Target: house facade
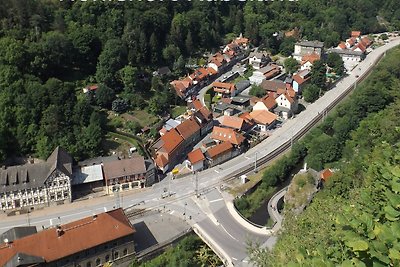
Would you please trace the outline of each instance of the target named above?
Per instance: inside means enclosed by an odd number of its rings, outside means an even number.
[[[249,64],[254,68],[252,69],[258,70],[263,67],[267,65],[270,61],[271,63],[271,59],[269,56],[266,52],[261,51],[259,52],[251,52],[249,56]]]
[[[135,255],[134,233],[136,232],[121,208],[111,211],[91,216],[69,223],[50,228],[38,232],[27,227],[19,227],[13,228],[3,234],[0,246],[0,266],[11,267],[36,266],[55,266],[87,267],[102,266],[108,264],[114,264],[129,263],[130,258]]]
[[[66,151],[58,146],[44,163],[18,165],[20,166],[2,167],[0,170],[0,186],[1,190],[0,195],[0,200],[1,210],[5,210],[31,209],[56,204],[71,202],[72,157]]]
[[[188,154],[188,159],[186,162],[186,166],[193,172],[199,171],[205,168],[205,158],[203,153],[201,149],[199,147]]]
[[[315,41],[300,41],[302,42],[297,42],[295,45],[293,56],[296,60],[301,61],[301,60],[303,56],[315,53],[319,55],[320,57],[323,53],[323,48],[324,44],[323,42]]]
[[[206,154],[209,162],[209,166],[214,166],[222,163],[232,158],[233,156],[233,149],[234,149],[231,143],[229,142],[223,142],[207,150]]]
[[[149,182],[146,183],[146,178],[150,179],[154,182],[155,179],[150,175],[156,173],[151,170],[155,167],[151,165],[146,165],[144,158],[139,156],[127,159],[123,159],[107,162],[104,163],[103,168],[104,175],[106,187],[106,192],[110,194],[117,191],[131,190],[132,189],[145,187]],[[149,170],[150,174],[147,174]]]

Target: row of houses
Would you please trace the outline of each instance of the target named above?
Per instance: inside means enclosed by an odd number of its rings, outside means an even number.
[[[12,166],[7,167],[3,166],[0,171],[0,208],[4,211],[8,210],[31,209],[38,207],[67,203],[72,201],[74,192],[85,190],[89,191],[95,188],[105,189],[106,193],[144,187],[150,185],[156,181],[156,171],[152,160],[146,160],[142,157],[138,156],[127,159],[121,159],[115,156],[90,159],[79,163],[75,166],[72,158],[64,149],[57,147],[45,162],[37,163],[29,163],[24,165]]]
[[[156,166],[164,173],[170,170],[181,160],[186,156],[186,153],[190,151],[192,146],[195,144],[212,129],[213,123],[213,115],[206,107],[201,104],[199,100],[192,101],[190,106],[192,114],[186,119],[181,122],[176,120],[169,120],[160,131],[160,138],[153,143],[152,147],[153,155]]]
[[[241,35],[236,38],[230,43],[225,46],[221,51],[214,54],[209,57],[207,66],[205,66],[198,68],[191,74],[181,79],[170,82],[175,91],[178,96],[184,99],[196,94],[202,87],[208,84],[217,77],[218,74],[224,72],[228,68],[235,64],[239,60],[244,59],[244,53],[248,48],[249,40]]]
[[[1,234],[0,247],[0,266],[9,267],[38,266],[63,266],[86,267],[103,266],[122,263],[128,264],[136,253],[135,250],[136,229],[131,224],[122,209],[117,209],[107,212],[98,214],[65,224],[61,224],[38,232],[35,226],[22,226],[12,228]]]

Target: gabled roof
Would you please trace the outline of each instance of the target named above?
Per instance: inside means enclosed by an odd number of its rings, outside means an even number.
[[[167,158],[163,155],[165,154],[157,154],[155,160],[155,162],[157,166],[162,168],[166,166],[169,162]]]
[[[203,154],[203,153],[200,148],[198,148],[192,151],[188,154],[188,159],[192,165],[193,164],[194,164],[204,160],[205,158]]]
[[[184,140],[188,139],[193,136],[196,132],[200,131],[200,127],[198,123],[192,118],[190,118],[184,121],[179,125],[175,128],[182,137]]]
[[[338,48],[342,49],[346,49],[346,45],[345,42],[341,41],[338,46]]]
[[[59,231],[55,228],[50,228],[34,234],[13,241],[12,245],[8,246],[3,243],[0,246],[0,266],[5,266],[16,254],[21,253],[35,257],[42,257],[46,263],[53,262],[57,260],[120,238],[134,234],[136,231],[125,215],[122,209],[117,209],[108,212],[99,214],[95,217],[91,216],[69,223],[60,226]]]
[[[264,103],[265,107],[269,110],[273,109],[277,104],[273,96],[272,98],[268,93],[267,95],[260,100],[260,101]],[[278,90],[280,90],[279,88]]]
[[[362,52],[364,53],[366,50],[366,48],[361,42],[357,44],[353,49],[354,50],[358,48]]]
[[[309,72],[308,70],[304,70],[297,73],[298,74],[293,75],[293,80],[297,82],[300,86],[301,85],[306,82],[312,77],[308,76],[307,78],[307,76]]]
[[[323,48],[324,43],[323,42],[315,41],[302,41],[295,44],[298,45],[306,47]]]
[[[364,36],[363,38],[362,36],[361,42],[365,47],[369,47],[371,45],[372,41],[366,36]]]
[[[241,114],[237,117],[244,119],[246,123],[251,124],[253,124],[252,119],[253,121],[252,117],[251,117],[249,112],[245,112]]]
[[[351,37],[356,37],[354,38],[360,37],[361,33],[360,31],[351,31]]]
[[[191,104],[192,104],[193,107],[196,111],[201,109],[203,106],[200,100],[198,99],[194,99]]]
[[[287,89],[278,89],[277,94],[279,95],[285,93],[287,93],[291,98],[295,98],[296,94],[296,93],[293,88],[289,85],[285,88]]]
[[[228,152],[232,150],[233,147],[231,143],[229,142],[223,142],[211,148],[206,152],[209,158],[213,159],[220,155]]]
[[[114,161],[106,162],[103,165],[103,169],[104,175],[106,180],[118,178],[133,175],[146,173],[146,168],[144,160],[144,158],[140,156],[136,157],[134,157],[127,159],[123,159]]]
[[[228,128],[224,128],[216,126],[214,126],[213,129],[211,136],[211,138],[216,140],[223,141],[227,141],[231,143],[236,145],[240,145],[245,139],[244,136],[236,132],[232,129]]]
[[[208,66],[207,71],[209,74],[210,75],[214,75],[218,73],[216,70],[210,67],[209,68]]]
[[[310,54],[308,54],[303,56],[301,60],[302,61],[301,63],[302,65],[306,63],[307,62],[311,62],[309,63],[314,64],[315,61],[320,60],[320,55],[314,52]]]
[[[244,119],[238,117],[232,116],[223,116],[221,125],[227,127],[239,130],[240,131],[241,131],[244,125]]]
[[[163,141],[163,145],[162,146],[169,155],[173,150],[174,150],[183,142],[183,138],[181,136],[176,130],[177,129],[172,129],[166,133],[162,136],[159,138]]]
[[[257,110],[251,112],[250,115],[256,123],[258,123],[268,125],[272,124],[277,119],[277,115],[276,115],[273,113],[266,110]]]
[[[279,89],[277,93],[278,97],[281,95],[285,95],[283,96],[291,103],[295,102],[294,101],[294,100],[290,95],[288,91],[289,90],[285,90]]]
[[[231,92],[235,90],[235,85],[231,83],[214,82],[212,85],[214,89],[214,91],[220,92],[224,92],[227,91]]]
[[[286,83],[280,80],[263,80],[261,84],[260,85],[263,89],[267,91],[271,91],[275,92],[280,88],[286,88]]]
[[[353,37],[351,38],[346,40],[347,43],[351,46],[352,46],[356,43],[356,39]]]
[[[330,169],[326,169],[322,171],[320,175],[320,177],[322,180],[327,181],[327,179],[333,175],[333,173]]]

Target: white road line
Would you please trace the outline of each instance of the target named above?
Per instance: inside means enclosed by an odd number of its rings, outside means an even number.
[[[220,199],[217,199],[209,201],[209,203],[211,203],[223,200],[223,198],[218,198]]]
[[[219,173],[219,171],[215,170],[213,170],[217,173]]]
[[[220,225],[227,234],[233,239],[239,242],[241,242],[239,240],[234,237],[226,230],[222,224],[220,224]]]
[[[237,258],[233,257],[231,258],[235,261],[239,260]]]
[[[169,213],[171,215],[176,211],[174,210]]]
[[[251,158],[247,156],[243,156],[247,159],[251,159]]]

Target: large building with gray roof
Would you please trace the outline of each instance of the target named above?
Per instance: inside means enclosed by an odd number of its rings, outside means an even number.
[[[0,170],[0,206],[1,210],[25,209],[53,204],[59,204],[71,201],[71,188],[72,166],[72,158],[66,151],[58,146],[44,163],[30,164],[6,167],[3,166]]]

